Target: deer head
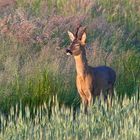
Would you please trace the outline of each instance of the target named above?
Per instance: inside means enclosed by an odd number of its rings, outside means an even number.
[[[79,25],[76,31],[75,36],[72,32],[68,31],[68,33],[69,37],[72,43],[71,43],[70,47],[66,49],[67,56],[68,55],[75,55],[73,56],[79,55],[82,51],[82,50],[85,45],[86,41],[86,31],[85,33],[86,28],[85,27],[83,28],[80,26]],[[79,29],[82,28],[82,30]]]

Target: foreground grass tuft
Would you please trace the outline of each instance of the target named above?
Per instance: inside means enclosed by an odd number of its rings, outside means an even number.
[[[29,110],[28,106],[25,108],[26,112],[24,119],[22,116],[22,112],[21,109],[18,115],[11,107],[10,115],[9,113],[8,118],[8,122],[1,114],[1,126],[0,139],[5,140],[3,139],[9,140],[14,139],[12,140],[18,139],[22,140],[23,139],[32,139],[36,140],[45,139],[83,139],[81,140],[90,139],[98,139],[96,140],[105,139],[118,139],[122,140],[133,139],[138,140],[140,136],[140,118],[138,117],[140,114],[140,107],[139,109],[140,104],[137,100],[137,97],[135,97],[129,101],[126,97],[123,101],[121,106],[116,98],[113,101],[113,107],[108,110],[106,103],[104,103],[102,99],[100,105],[98,101],[94,102],[96,103],[89,109],[89,114],[85,115],[83,112],[83,105],[78,111],[76,116],[76,120],[73,121],[73,114],[72,110],[63,106],[60,108],[57,102],[55,106],[53,106],[51,119],[48,118],[47,111],[47,106],[45,103],[37,109],[37,113],[34,119],[31,118],[31,114]]]

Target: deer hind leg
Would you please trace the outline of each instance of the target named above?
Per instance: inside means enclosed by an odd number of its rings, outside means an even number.
[[[111,85],[107,92],[108,92],[109,97],[108,106],[111,107],[112,107],[112,101],[114,94],[114,89],[112,85]]]

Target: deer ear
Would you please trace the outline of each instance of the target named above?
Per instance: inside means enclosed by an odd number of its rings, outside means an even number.
[[[83,44],[83,46],[86,42],[86,35],[85,31],[82,35],[81,40],[81,44]]]
[[[69,30],[68,33],[68,34],[71,41],[73,41],[75,38],[73,34],[73,32],[72,34]]]

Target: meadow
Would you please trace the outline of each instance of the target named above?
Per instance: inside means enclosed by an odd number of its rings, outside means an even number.
[[[0,139],[15,139],[86,139],[139,139],[140,127],[140,121],[139,117],[140,113],[139,103],[140,83],[140,2],[136,0],[73,0],[69,1],[65,0],[32,0],[28,1],[24,0],[8,0],[4,3],[0,2],[0,119]],[[89,64],[93,66],[104,65],[111,66],[117,72],[117,80],[115,86],[115,96],[113,100],[113,107],[108,111],[105,101],[97,102],[91,106],[88,116],[84,115],[82,105],[75,86],[75,67],[73,57],[66,56],[65,50],[70,43],[67,33],[68,30],[74,32],[79,23],[87,27],[87,43],[86,50]],[[77,108],[76,120],[73,122],[73,108]]]

